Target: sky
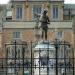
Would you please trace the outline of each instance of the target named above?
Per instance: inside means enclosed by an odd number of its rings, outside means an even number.
[[[75,0],[64,0],[65,2],[66,3],[71,4],[75,4]],[[7,4],[9,1],[10,0],[0,0],[0,4]]]

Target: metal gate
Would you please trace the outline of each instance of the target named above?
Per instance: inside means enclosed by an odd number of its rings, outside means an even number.
[[[41,53],[42,55],[43,53],[42,54],[43,50],[41,52],[41,49],[38,49],[38,53],[36,50],[35,52],[35,46],[39,43],[35,42],[29,42],[17,43],[16,41],[13,43],[9,44],[5,44],[5,52],[6,56],[5,58],[1,58],[0,61],[2,61],[1,65],[0,66],[0,75],[75,75],[75,69],[74,65],[75,67],[74,63],[75,65],[74,61],[75,57],[74,59],[74,49],[71,48],[70,43],[64,41],[62,42],[55,40],[55,42],[52,42],[52,43],[48,41],[47,44],[51,43],[50,44],[54,46],[55,51],[54,54],[48,47],[46,51],[48,53],[44,56],[46,57],[42,57]],[[51,54],[53,53],[54,57],[50,57],[52,56]],[[35,53],[36,55],[38,57],[35,57]]]

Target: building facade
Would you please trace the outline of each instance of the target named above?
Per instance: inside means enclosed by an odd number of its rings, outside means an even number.
[[[41,29],[35,29],[35,27],[37,24],[37,16],[36,18],[35,14],[42,14],[43,10],[46,9],[48,10],[48,14],[47,14],[50,19],[50,24],[48,26],[48,34],[47,32],[48,37],[47,40],[52,42],[53,41],[56,39],[58,39],[60,41],[64,41],[69,42],[69,43],[73,49],[74,47],[74,36],[72,28],[72,26],[74,22],[73,23],[73,18],[75,15],[75,5],[73,4],[64,4],[64,0],[10,0],[9,5],[8,3],[6,10],[7,8],[6,14],[5,12],[5,17],[2,22],[2,27],[1,25],[2,30],[0,34],[1,40],[1,46],[0,46],[3,57],[3,58],[14,58],[12,57],[16,55],[12,55],[14,54],[14,48],[12,45],[11,47],[9,46],[6,47],[7,44],[14,44],[15,40],[16,40],[17,43],[23,43],[21,44],[25,43],[24,44],[31,42],[36,42],[41,39]],[[18,58],[22,56],[21,48],[20,50],[21,46],[17,47],[17,53],[19,53],[19,55],[17,55],[17,59]],[[6,50],[8,50],[8,56],[6,57]],[[29,52],[26,53],[30,53],[25,56],[27,57],[32,57],[28,55],[31,53]],[[30,49],[29,47],[28,50]],[[39,23],[40,25],[40,22]]]
[[[36,40],[35,33],[36,35],[35,30],[36,22],[37,18],[36,18],[35,14],[41,14],[44,9],[47,9],[48,11],[48,15],[50,19],[50,25],[48,25],[49,29],[48,30],[48,40],[52,40],[51,41],[55,39],[57,37],[58,39],[65,40],[71,43],[73,43],[73,39],[71,38],[73,38],[72,29],[72,18],[75,14],[74,13],[75,9],[74,11],[73,5],[64,4],[64,1],[62,0],[58,0],[60,1],[55,0],[45,1],[46,0],[41,1],[37,0],[37,1],[34,0],[30,1],[18,0],[20,1],[16,0],[12,0],[11,3],[11,7],[12,7],[7,13],[6,20],[4,20],[3,25],[3,27],[4,39],[3,39],[5,43],[7,43],[14,39],[20,39],[24,41],[34,41]],[[68,36],[70,37],[67,37]]]
[[[47,36],[48,34],[48,39],[46,40],[50,41],[54,41],[56,38],[61,41],[66,40],[64,41],[69,42],[72,47],[74,47],[74,37],[72,28],[73,22],[72,20],[75,15],[75,10],[74,6],[75,6],[74,4],[64,4],[64,0],[48,0],[50,1],[42,0],[43,1],[37,0],[38,1],[34,0],[29,1],[23,0],[11,0],[7,6],[6,9],[7,10],[5,14],[4,13],[5,18],[3,20],[1,24],[2,24],[1,39],[1,49],[5,54],[5,45],[6,43],[10,43],[10,44],[14,42],[15,40],[19,42],[21,41],[24,42],[32,42],[30,41],[36,42],[36,41],[41,39],[41,29],[35,29],[35,27],[37,24],[37,16],[36,18],[35,14],[42,14],[43,10],[46,9],[48,10],[47,16],[48,15],[50,19],[50,24],[48,26],[48,31]],[[40,22],[39,23],[40,25]]]

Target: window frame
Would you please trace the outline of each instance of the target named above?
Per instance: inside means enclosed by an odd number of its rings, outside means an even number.
[[[35,19],[33,9],[35,6],[39,9],[38,7],[42,8],[41,9],[41,12],[36,14],[42,15],[41,14],[43,9],[41,4],[37,5],[39,4],[36,4],[32,5],[32,20],[36,20],[36,17]]]
[[[63,36],[63,31],[59,31],[55,32],[55,38],[59,39],[57,40],[62,40]],[[61,36],[60,34],[61,32]]]
[[[13,39],[20,39],[21,36],[21,32],[19,31],[14,31],[13,34]],[[17,36],[19,33],[19,37]],[[18,33],[18,34],[17,35],[17,33]]]
[[[16,19],[22,19],[23,17],[23,6],[21,5],[16,5]]]
[[[53,5],[53,10],[52,8],[53,15],[53,19],[58,19],[59,14],[58,16],[59,12],[58,5]]]

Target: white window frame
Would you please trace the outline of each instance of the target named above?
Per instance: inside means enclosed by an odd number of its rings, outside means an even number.
[[[55,33],[55,38],[59,40],[62,40],[63,38],[63,31],[58,31],[56,32]],[[58,34],[62,33],[61,34],[61,35]]]
[[[8,74],[14,75],[15,73],[15,68],[7,68],[7,74],[10,75]]]
[[[9,47],[7,47],[8,48],[8,53],[7,53],[8,55],[7,54],[8,58],[14,58],[15,57],[15,50],[14,50],[15,46],[9,46]],[[17,53],[16,56],[18,58],[20,57],[21,58],[22,57],[22,46],[21,45],[17,45],[16,50]],[[19,51],[20,53],[18,54],[18,48],[20,51]],[[14,52],[13,51],[14,51]],[[14,54],[14,55],[13,55]],[[14,57],[13,57],[14,56]]]
[[[53,19],[58,19],[59,16],[59,8],[58,5],[53,5],[53,7],[52,7],[52,13],[53,13],[53,16],[52,17],[53,17]],[[56,8],[58,8],[58,16],[56,15],[57,12],[56,12]],[[54,7],[57,7],[55,8],[55,14],[54,14]],[[55,16],[54,16],[55,15]]]
[[[19,31],[15,31],[12,33],[13,39],[15,39],[16,40],[21,38],[21,32]],[[19,37],[14,37],[14,35],[16,35],[17,36],[16,32],[17,33],[19,33]],[[14,33],[15,33],[15,34],[14,34]]]
[[[64,58],[64,47],[61,45],[58,52],[58,58]]]
[[[7,52],[8,56],[7,54],[8,58],[13,58],[14,54],[13,56],[14,52],[13,53],[14,49],[13,46],[8,46],[7,48],[8,50],[8,54]]]
[[[40,14],[38,13],[40,16],[43,10],[41,3],[40,5],[36,4],[37,5],[33,4],[32,7],[32,20],[36,20],[36,18],[34,18],[33,9],[34,5],[35,6],[41,7],[41,13]]]
[[[19,45],[17,47],[17,58],[20,58],[18,57],[22,58],[22,47],[23,46]],[[19,53],[20,52],[18,55],[18,49],[19,51],[20,49]]]
[[[16,9],[15,14],[16,12],[16,18],[17,20],[21,20],[23,17],[23,5],[16,5]],[[17,17],[17,8],[20,7],[22,8],[22,16],[18,18]],[[20,16],[20,15],[19,14],[19,16]]]

